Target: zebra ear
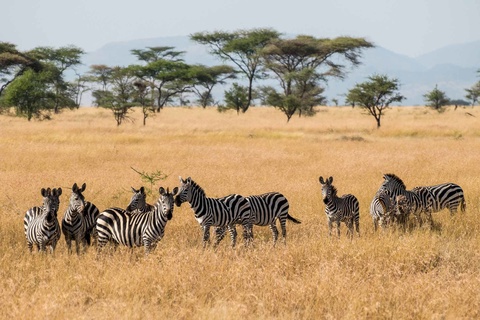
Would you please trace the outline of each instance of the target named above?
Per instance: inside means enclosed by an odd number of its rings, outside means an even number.
[[[178,191],[178,187],[174,187],[172,191],[172,195],[176,195]]]
[[[138,192],[135,188],[131,187],[131,189],[133,193],[137,193]]]
[[[80,189],[81,192],[85,191],[86,187],[86,183],[83,183],[82,186],[81,191]]]
[[[165,193],[165,189],[162,187],[160,187],[159,190],[160,195],[164,195]]]
[[[322,176],[320,176],[319,178],[319,182],[322,184],[325,184],[325,182]]]
[[[57,191],[57,196],[60,196],[62,193],[62,188],[58,188]]]
[[[331,184],[332,184],[333,180],[333,178],[331,175],[328,179],[328,183]]]
[[[43,197],[47,197],[48,196],[47,189],[43,188],[41,190],[41,194]]]
[[[78,192],[78,187],[76,183],[74,183],[72,187],[72,191],[76,193]]]
[[[191,177],[188,177],[186,180],[187,183],[191,183]]]
[[[143,186],[141,186],[141,188],[139,190],[142,194],[145,193],[145,190]]]

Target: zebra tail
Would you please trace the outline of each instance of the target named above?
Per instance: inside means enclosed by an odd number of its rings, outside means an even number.
[[[287,213],[287,219],[297,224],[300,224],[301,222],[301,221],[291,216]]]
[[[466,210],[466,203],[465,198],[462,198],[461,204],[460,206],[460,210],[464,213]]]

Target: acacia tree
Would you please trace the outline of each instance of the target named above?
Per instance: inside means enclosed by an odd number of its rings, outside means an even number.
[[[140,50],[136,49],[131,51],[138,59],[147,64],[140,66],[139,65],[130,67],[134,70],[135,75],[150,86],[152,90],[151,92],[156,94],[156,99],[152,96],[152,103],[156,100],[156,108],[152,105],[152,109],[158,112],[169,102],[175,97],[190,90],[193,85],[194,77],[191,66],[183,62],[183,59],[179,58],[185,53],[182,51],[175,51],[173,47],[163,46],[165,47],[150,47],[144,50]]]
[[[226,65],[221,65],[209,67],[201,65],[197,65],[192,68],[193,75],[196,80],[192,88],[193,93],[197,96],[198,100],[196,101],[204,108],[215,103],[212,95],[212,91],[215,86],[219,84],[225,84],[227,80],[236,78],[236,74],[234,68],[230,66]]]
[[[398,92],[399,86],[399,80],[394,78],[392,80],[385,75],[373,75],[367,78],[370,80],[356,85],[354,88],[350,89],[346,97],[346,103],[349,104],[356,105],[364,109],[369,114],[375,118],[377,126],[377,130],[381,125],[381,119],[386,109],[393,103],[402,101],[406,98]]]
[[[67,69],[74,69],[76,66],[81,64],[81,56],[85,53],[82,49],[75,46],[68,46],[56,49],[49,47],[38,47],[32,50],[30,54],[39,60],[43,62],[50,71],[51,75],[50,79],[53,93],[55,97],[54,104],[54,112],[58,113],[60,109],[65,106],[70,107],[76,107],[74,91],[69,83],[65,81],[64,74]]]
[[[33,118],[41,119],[44,117],[49,118],[48,112],[53,108],[55,98],[52,92],[48,90],[47,85],[49,76],[48,72],[36,72],[31,69],[27,69],[11,83],[5,91],[2,97],[2,105],[15,108],[16,115],[26,117],[29,122]]]
[[[265,66],[279,82],[282,92],[271,90],[267,102],[282,111],[287,117],[287,122],[297,112],[301,115],[314,115],[313,106],[321,104],[326,100],[322,95],[324,88],[319,84],[331,77],[343,78],[345,74],[345,68],[344,61],[356,67],[360,62],[361,53],[363,49],[373,47],[373,44],[362,38],[340,37],[333,39],[319,39],[309,36],[298,36],[293,39],[279,39],[273,40],[261,51]]]
[[[439,112],[443,112],[444,110],[444,106],[448,105],[450,101],[451,100],[447,97],[445,92],[438,89],[438,88],[437,84],[434,89],[431,91],[427,92],[424,96],[426,103],[426,107],[429,107]]]
[[[29,69],[35,72],[39,72],[44,68],[40,62],[27,52],[21,52],[16,49],[16,45],[6,42],[0,42],[0,97],[5,89],[16,79],[22,75]]]
[[[247,111],[253,99],[253,84],[254,80],[263,78],[265,76],[262,72],[261,55],[261,51],[270,41],[279,37],[280,33],[272,29],[266,28],[261,29],[241,30],[233,32],[218,31],[212,32],[201,32],[190,35],[190,39],[201,44],[209,47],[210,53],[218,57],[224,61],[229,61],[235,64],[248,80],[248,86],[247,99],[240,109],[243,113]]]

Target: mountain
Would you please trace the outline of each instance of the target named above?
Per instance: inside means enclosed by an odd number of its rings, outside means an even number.
[[[480,68],[480,39],[479,41],[467,43],[450,45],[417,57],[416,60],[428,67],[432,67],[443,64],[451,64],[466,68],[473,67]]]
[[[381,47],[365,50],[362,59],[362,65],[349,71],[344,81],[332,79],[328,82],[325,92],[328,100],[335,98],[342,104],[344,100],[344,95],[357,83],[366,81],[367,77],[374,74],[385,74],[392,78],[397,78],[401,84],[400,91],[406,98],[401,104],[406,105],[424,105],[424,94],[434,89],[436,85],[451,99],[464,99],[465,89],[470,87],[479,80],[477,71],[480,67],[480,41],[447,46],[415,58],[393,52]],[[180,51],[185,51],[184,60],[190,64],[218,65],[222,63],[219,59],[209,54],[206,47],[191,41],[188,36],[179,36],[175,37],[164,37],[109,43],[97,50],[89,53],[84,58],[84,68],[79,72],[86,72],[91,64],[104,64],[110,66],[126,66],[130,64],[138,63],[135,56],[131,55],[131,50],[157,46],[170,46]],[[216,100],[220,100],[226,87],[218,87],[214,92]],[[275,84],[270,80],[269,85]],[[87,96],[85,101],[89,102]]]

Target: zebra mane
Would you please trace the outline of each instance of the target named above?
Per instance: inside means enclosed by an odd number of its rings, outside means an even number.
[[[404,183],[399,177],[394,174],[384,174],[385,181],[386,180],[393,180],[397,182],[403,189],[406,189],[406,185]]]
[[[330,185],[332,189],[332,197],[336,197],[337,195],[337,188],[335,186],[331,185]]]
[[[196,183],[193,179],[190,179],[192,188],[196,190],[198,191],[196,192],[199,192],[202,197],[206,197],[206,196],[205,192],[201,186]]]

